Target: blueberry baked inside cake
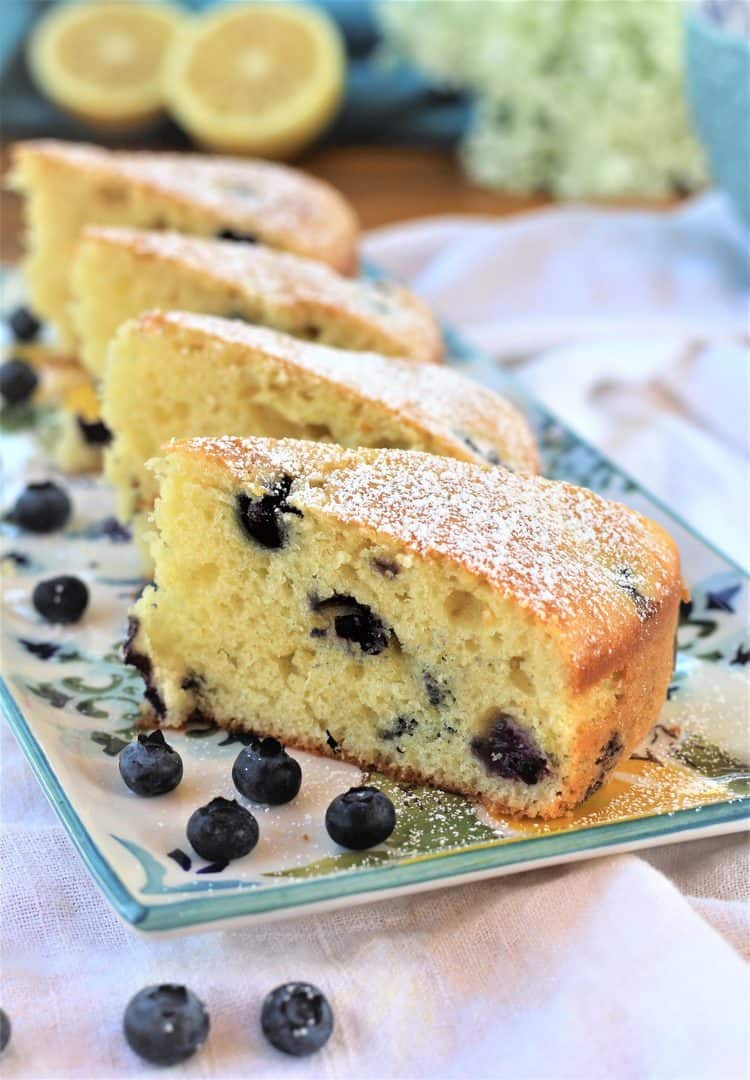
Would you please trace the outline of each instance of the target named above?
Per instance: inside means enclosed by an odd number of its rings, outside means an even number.
[[[259,242],[321,261],[345,274],[356,272],[357,221],[351,207],[338,192],[324,182],[283,165],[258,160],[144,152],[111,151],[91,145],[39,140],[14,145],[12,184],[25,195],[29,245],[25,270],[32,308],[56,326],[62,345],[69,346],[75,341],[69,310],[69,269],[84,225],[124,225],[150,229],[165,229],[245,243]]]
[[[352,350],[365,350],[438,363],[443,350],[440,329],[428,308],[406,289],[391,282],[375,282],[346,278],[319,262],[256,245],[246,245],[163,232],[89,227],[84,232],[72,271],[73,317],[80,345],[81,361],[98,379],[104,372],[107,346],[118,326],[145,311],[158,308],[207,313],[264,325],[308,340]]]
[[[103,417],[114,438],[106,456],[106,475],[116,488],[118,517],[136,521],[136,534],[140,536],[157,491],[156,479],[145,463],[172,437],[198,435],[240,435],[289,436],[352,446],[391,446],[422,450],[470,461],[502,464],[522,473],[539,470],[534,438],[521,412],[497,394],[448,369],[370,353],[355,353],[304,342],[274,331],[233,320],[175,312],[145,314],[121,327],[112,344],[102,389]]]
[[[180,726],[197,717],[384,771],[397,778],[428,782],[481,799],[491,810],[549,818],[570,811],[598,788],[657,720],[670,678],[681,585],[679,557],[673,541],[659,526],[631,510],[569,485],[417,452],[344,448],[298,441],[226,438],[174,441],[155,465],[161,484],[152,543],[156,579],[133,607],[126,658],[146,679],[146,698],[159,724]]]
[[[50,452],[55,463],[63,472],[75,474],[101,471],[104,450],[111,440],[111,433],[102,420],[98,395],[89,374],[79,368],[77,381],[67,389],[60,401],[54,417]]]

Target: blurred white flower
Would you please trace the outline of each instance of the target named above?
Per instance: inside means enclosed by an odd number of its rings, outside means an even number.
[[[478,181],[510,191],[544,191],[560,197],[641,195],[659,196],[700,186],[707,179],[702,152],[689,126],[683,88],[682,39],[683,4],[677,0],[380,0],[378,9],[388,45],[444,85],[464,87],[477,94],[476,120],[465,138],[462,151],[468,170]]]

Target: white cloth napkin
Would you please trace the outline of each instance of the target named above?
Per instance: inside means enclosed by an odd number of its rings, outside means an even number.
[[[748,847],[741,836],[678,845],[638,857],[624,855],[274,924],[168,940],[140,938],[119,923],[88,878],[6,728],[2,732],[2,988],[0,1002],[14,1021],[13,1040],[0,1067],[5,1078],[114,1078],[158,1074],[131,1055],[121,1036],[121,1016],[128,997],[149,982],[184,981],[206,1002],[212,1016],[212,1035],[203,1050],[176,1075],[212,1078],[464,1078],[740,1080],[748,1071]],[[369,236],[366,253],[413,283],[438,309],[503,359],[529,358],[520,374],[570,421],[655,487],[705,530],[712,514],[733,523],[722,534],[725,548],[740,540],[742,488],[725,504],[724,469],[746,469],[740,401],[745,358],[735,353],[748,316],[741,244],[718,203],[705,201],[672,215],[557,210],[508,221],[426,221]],[[257,1024],[262,996],[276,984],[293,979],[313,980],[329,995],[337,1026],[329,1046],[313,1060],[286,1060],[265,1045]],[[711,489],[699,493],[681,481],[689,470]],[[709,350],[684,352],[698,338],[714,342]]]
[[[748,518],[748,403],[750,399],[750,235],[737,223],[723,197],[711,193],[671,213],[596,210],[589,208],[552,209],[505,220],[468,218],[428,219],[372,232],[365,242],[365,256],[411,283],[446,321],[460,327],[471,341],[517,370],[535,396],[656,494],[735,561],[750,565],[750,522]]]

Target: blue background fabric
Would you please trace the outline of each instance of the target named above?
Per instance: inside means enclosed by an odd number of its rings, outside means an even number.
[[[746,24],[745,34],[727,32],[720,21],[703,18],[693,12],[686,22],[686,46],[688,93],[697,130],[709,157],[714,178],[729,195],[741,218],[750,227],[750,67],[750,23]],[[750,13],[744,16],[750,21]]]
[[[378,51],[380,37],[371,0],[317,0],[337,22],[347,43],[348,63],[346,90],[341,110],[323,140],[336,143],[366,142],[450,146],[458,139],[470,122],[472,104],[467,96],[432,85],[412,67],[406,64],[384,65]],[[3,0],[0,24],[0,121],[4,139],[47,136],[75,139],[91,138],[91,129],[58,110],[38,92],[30,78],[24,58],[24,39],[39,14],[51,7],[49,0]],[[168,120],[137,137],[140,143],[176,146],[189,146],[189,139]],[[215,0],[179,0],[187,11],[210,7]]]

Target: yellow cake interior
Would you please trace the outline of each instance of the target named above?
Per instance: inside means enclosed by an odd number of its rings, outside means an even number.
[[[223,725],[273,735],[288,743],[384,769],[396,777],[425,780],[481,798],[495,809],[550,817],[574,806],[648,729],[663,698],[670,672],[671,630],[653,642],[648,663],[634,654],[632,665],[576,687],[565,650],[548,625],[454,559],[431,557],[368,525],[356,510],[344,522],[329,491],[329,476],[336,467],[335,447],[328,461],[315,458],[299,484],[261,463],[242,478],[208,441],[175,445],[158,465],[162,480],[152,539],[156,589],[148,589],[135,606],[129,660],[148,670],[151,697],[163,722],[179,725],[202,715]],[[504,716],[526,742],[517,778],[491,776],[482,757],[482,742]],[[248,536],[242,524],[242,497],[259,500],[270,492],[283,496],[282,544],[272,549]],[[382,464],[395,479],[408,462]],[[363,640],[356,628],[363,615],[368,626]],[[674,622],[673,596],[667,621]]]
[[[440,332],[428,310],[403,288],[349,280],[310,260],[253,246],[243,251],[241,245],[125,230],[86,230],[72,270],[73,313],[83,363],[97,379],[103,375],[108,345],[121,323],[154,308],[212,314],[267,326],[303,339],[355,351],[371,351],[432,362],[440,357]]]
[[[242,223],[244,207],[265,206],[262,234],[272,246],[305,253],[351,273],[355,257],[357,226],[351,209],[333,189],[300,173],[263,162],[247,162],[186,155],[182,166],[179,155],[113,154],[87,145],[44,142],[17,144],[11,181],[25,197],[27,248],[24,270],[32,308],[55,326],[62,348],[75,347],[75,330],[70,309],[69,277],[79,240],[85,225],[122,226],[156,230],[168,229],[210,238],[227,229],[240,235],[253,229]],[[307,220],[308,229],[297,227],[297,222]]]
[[[103,416],[115,439],[106,455],[106,475],[116,489],[118,517],[126,522],[136,518],[136,534],[141,535],[157,491],[156,480],[146,463],[169,438],[197,435],[255,435],[306,439],[350,446],[401,447],[481,462],[481,445],[520,471],[535,471],[537,461],[534,440],[522,416],[505,400],[449,371],[365,354],[346,353],[298,343],[282,335],[213,318],[158,311],[122,326],[112,344],[103,389]]]

